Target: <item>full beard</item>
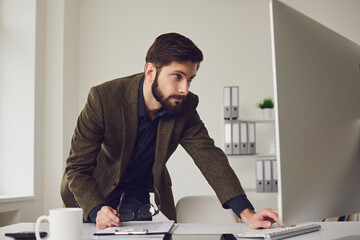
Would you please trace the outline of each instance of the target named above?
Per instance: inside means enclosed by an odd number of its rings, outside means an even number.
[[[163,93],[162,92],[159,88],[158,81],[158,73],[156,73],[155,79],[153,84],[152,85],[152,93],[155,98],[162,106],[167,113],[167,114],[171,115],[175,115],[179,113],[182,109],[183,108],[183,104],[186,98],[186,96],[180,95],[170,95],[169,97],[165,98]],[[175,98],[183,100],[180,102],[175,101],[175,105],[173,105],[170,101],[171,98]]]

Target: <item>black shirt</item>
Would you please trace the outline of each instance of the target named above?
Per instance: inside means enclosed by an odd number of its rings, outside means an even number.
[[[166,115],[166,110],[160,110],[153,120],[148,117],[146,111],[143,94],[143,87],[144,79],[142,79],[139,89],[138,121],[138,127],[136,141],[133,151],[131,159],[128,165],[123,178],[120,182],[136,182],[140,183],[147,185],[152,173],[152,168],[155,158],[155,153],[157,134],[158,125],[160,118]]]

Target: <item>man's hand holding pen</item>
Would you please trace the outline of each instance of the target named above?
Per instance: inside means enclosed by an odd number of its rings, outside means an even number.
[[[101,230],[102,230],[108,227],[120,227],[123,225],[120,219],[119,213],[121,205],[126,194],[124,193],[123,193],[120,198],[119,203],[116,210],[108,206],[103,206],[99,212],[97,213],[96,222],[96,227]]]
[[[123,225],[119,218],[119,216],[118,211],[108,206],[103,206],[99,212],[97,213],[96,222],[96,227],[101,230],[102,230],[108,227],[120,227]]]

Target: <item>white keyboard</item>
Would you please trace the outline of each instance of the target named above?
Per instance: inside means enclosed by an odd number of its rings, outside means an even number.
[[[259,238],[257,239],[262,238],[266,240],[276,240],[298,235],[315,231],[320,230],[321,226],[317,224],[311,223],[308,223],[304,224],[300,224],[295,226],[280,228],[281,227],[267,229],[253,230],[248,232],[237,234],[234,235],[238,238]]]

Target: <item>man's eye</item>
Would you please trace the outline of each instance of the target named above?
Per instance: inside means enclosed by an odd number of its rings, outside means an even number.
[[[173,77],[176,79],[180,79],[181,75],[180,77],[180,74],[173,74]]]

